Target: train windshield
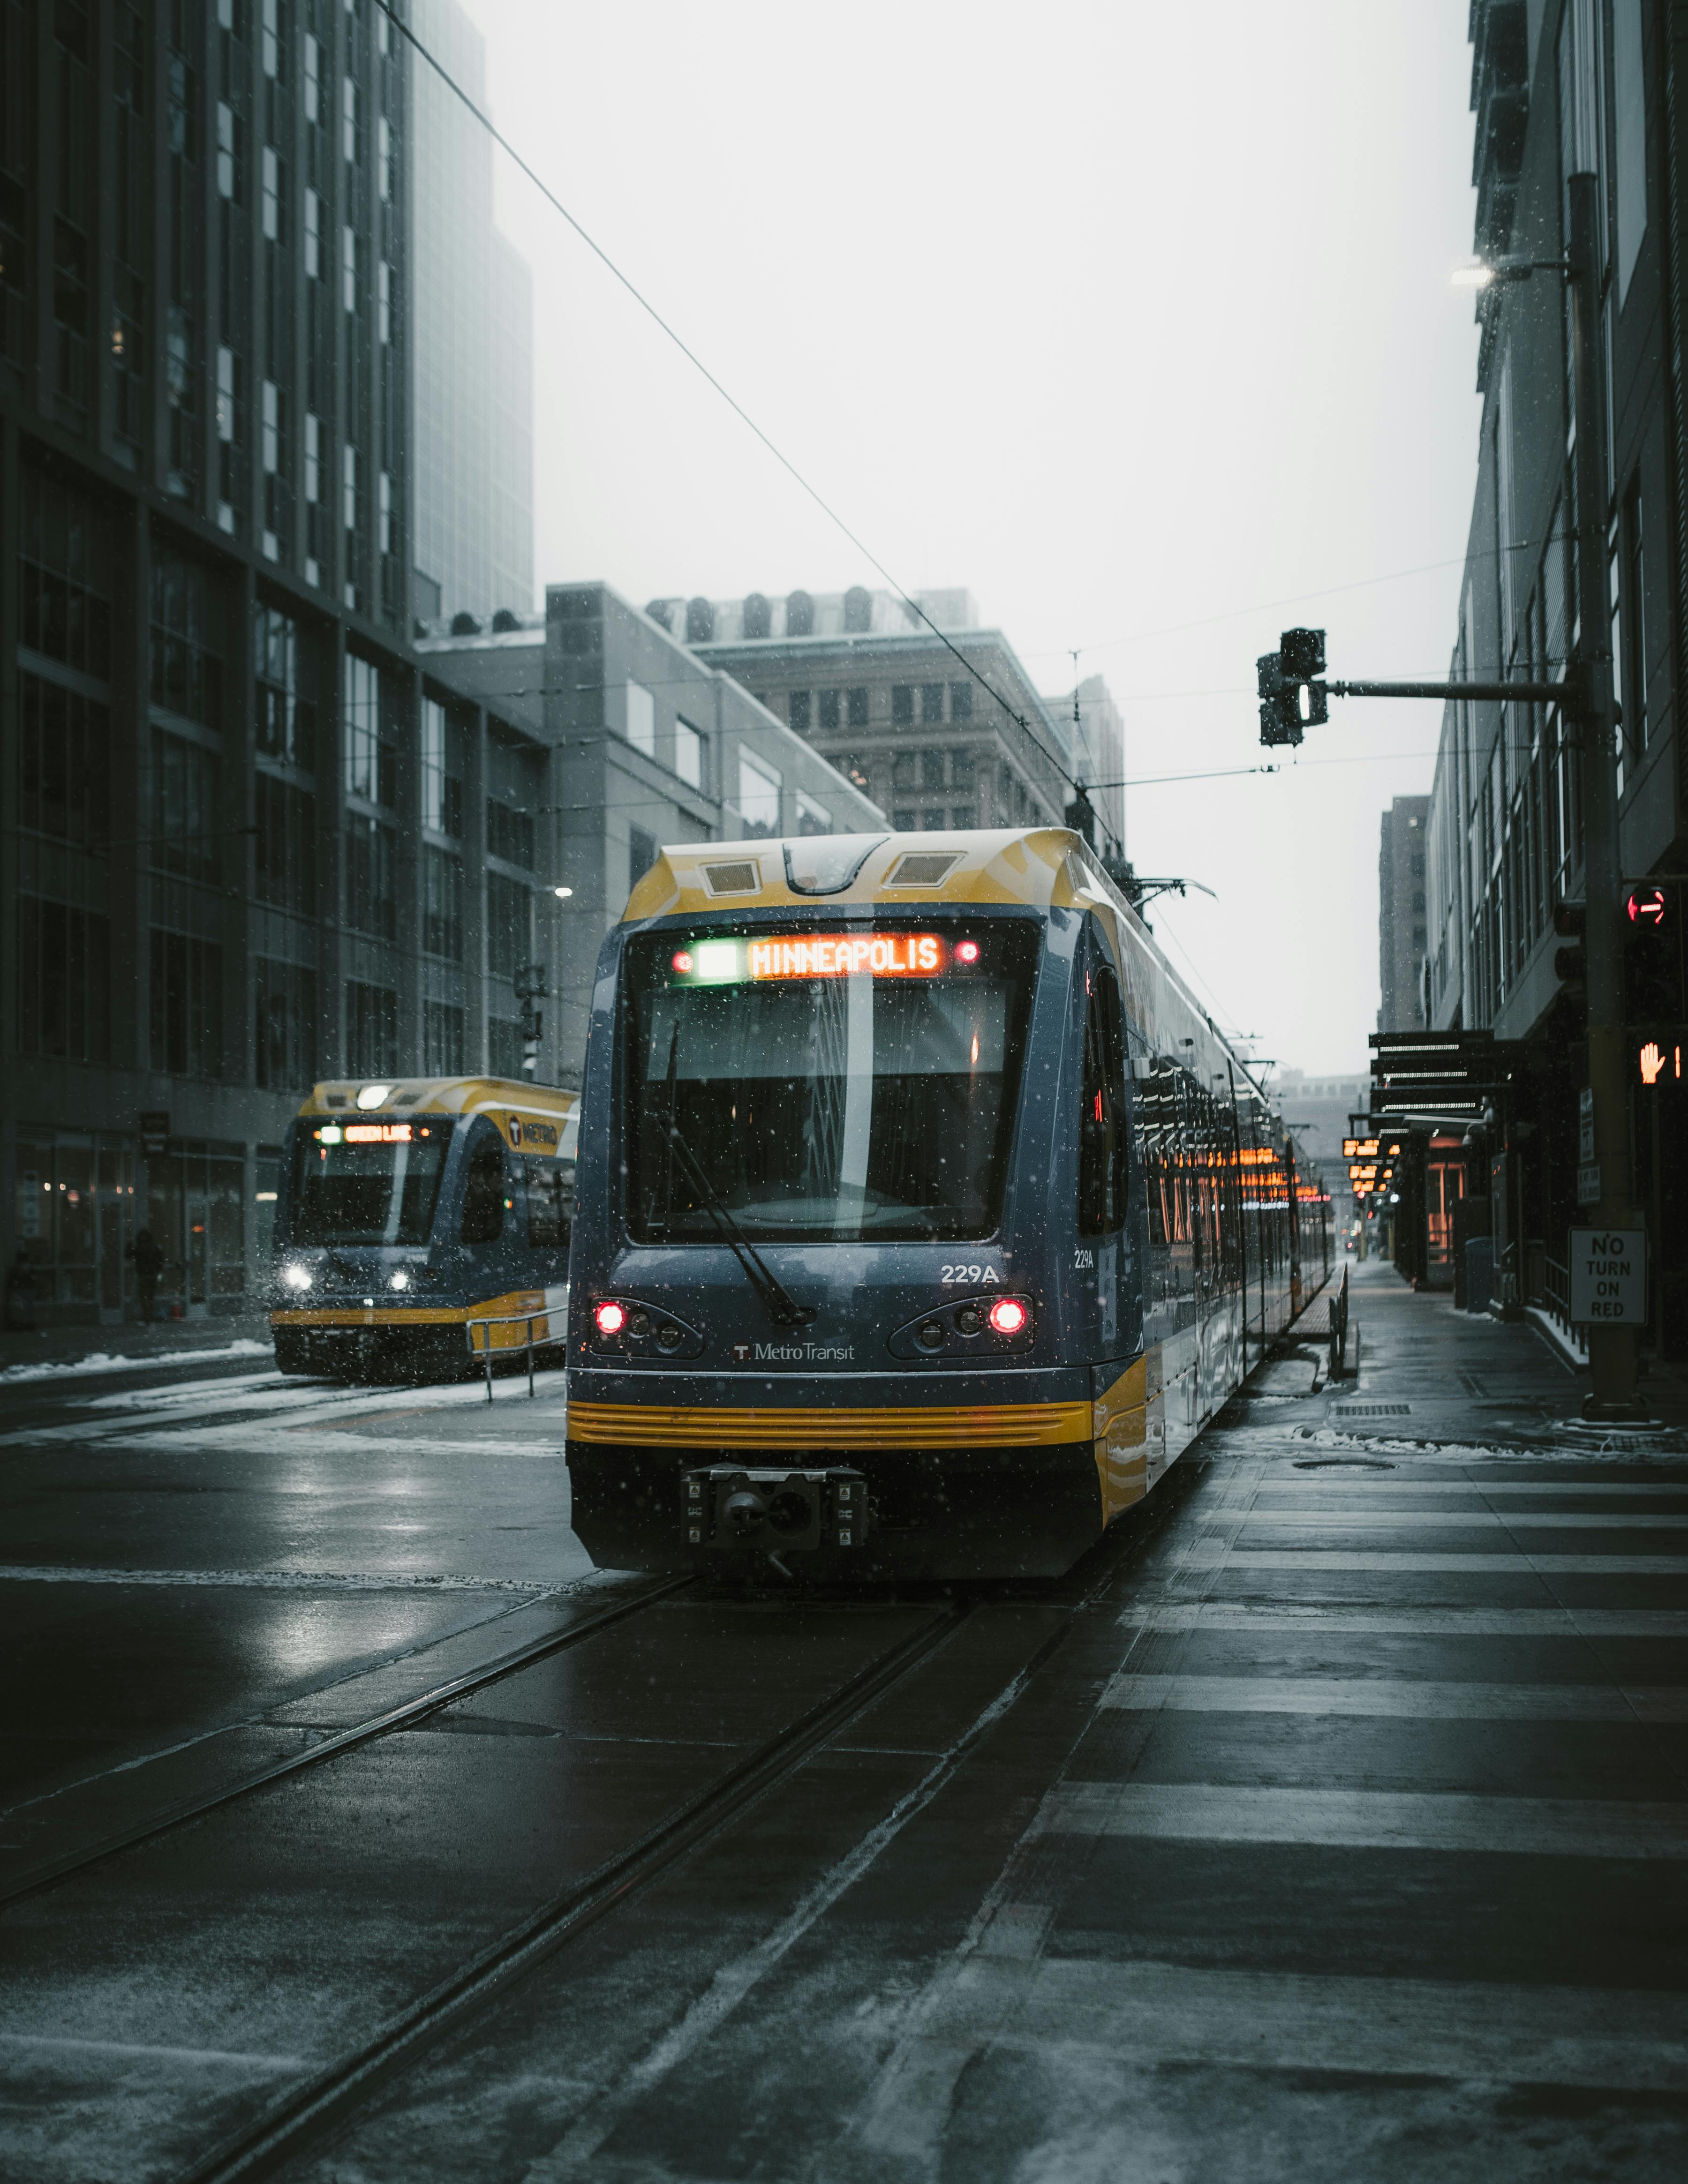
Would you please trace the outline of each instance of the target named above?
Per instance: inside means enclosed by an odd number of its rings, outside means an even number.
[[[629,949],[629,1228],[640,1241],[714,1240],[711,1193],[753,1240],[796,1242],[984,1239],[997,1229],[1042,928],[1031,920],[986,920],[947,930],[886,924],[837,931],[644,935]]]
[[[290,1231],[294,1244],[330,1245],[420,1245],[428,1242],[451,1132],[451,1123],[302,1123],[295,1143],[290,1196]]]

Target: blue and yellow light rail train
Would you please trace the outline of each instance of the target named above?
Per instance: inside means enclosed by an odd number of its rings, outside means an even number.
[[[468,1323],[495,1322],[475,1338],[495,1350],[526,1346],[528,1314],[539,1342],[562,1334],[566,1301],[575,1156],[576,1099],[567,1093],[495,1078],[348,1080],[316,1085],[288,1130],[276,1207],[273,1332],[277,1362],[284,1372],[428,1377],[464,1371],[471,1363]]]
[[[568,1446],[574,1528],[599,1563],[619,1568],[776,1568],[808,1577],[961,1578],[1058,1574],[1148,1491],[1330,1271],[1328,1203],[1222,1039],[1078,836],[1051,830],[749,841],[668,849],[640,881],[599,961],[583,1095],[572,1277]]]

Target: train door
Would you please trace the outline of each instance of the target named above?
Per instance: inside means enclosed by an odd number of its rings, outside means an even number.
[[[1142,1318],[1130,1241],[1130,1149],[1126,1028],[1119,980],[1101,945],[1093,944],[1087,952],[1081,1067],[1076,1205],[1077,1264],[1093,1263],[1096,1301],[1095,1342],[1091,1361],[1092,1393],[1107,1420],[1097,1442],[1105,1522],[1147,1491],[1145,1381],[1137,1362],[1141,1347]]]

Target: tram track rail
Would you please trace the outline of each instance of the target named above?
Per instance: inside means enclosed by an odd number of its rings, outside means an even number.
[[[425,1691],[212,1791],[179,1802],[125,1829],[36,1868],[0,1892],[0,1912],[251,1795],[386,1736],[413,1728],[441,1709],[584,1641],[696,1585],[698,1579],[687,1573],[663,1581],[570,1625],[511,1650],[444,1680]]]
[[[354,2114],[428,2048],[445,2036],[734,1821],[744,1809],[794,1776],[810,1756],[910,1672],[938,1652],[983,1604],[977,1598],[946,1601],[933,1614],[773,1735],[743,1761],[689,1797],[634,1841],[508,1928],[466,1964],[387,2020],[362,2044],[324,2065],[179,2174],[178,2184],[241,2184],[271,2176]]]

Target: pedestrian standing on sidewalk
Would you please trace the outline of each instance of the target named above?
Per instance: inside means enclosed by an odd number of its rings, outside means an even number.
[[[135,1265],[138,1297],[143,1321],[149,1324],[153,1320],[159,1278],[165,1262],[165,1253],[145,1227],[137,1234],[127,1254]]]

